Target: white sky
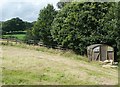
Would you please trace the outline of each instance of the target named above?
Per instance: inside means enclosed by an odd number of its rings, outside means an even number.
[[[29,22],[35,21],[37,20],[40,9],[41,9],[46,6],[48,5],[46,4],[53,4],[56,9],[57,7],[56,5],[59,0],[0,0],[0,21],[3,20],[1,21],[5,21],[12,18],[17,17],[18,17],[25,21],[31,21]]]

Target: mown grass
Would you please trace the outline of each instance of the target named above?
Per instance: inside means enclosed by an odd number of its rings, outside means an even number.
[[[73,75],[67,74],[67,75],[63,72],[58,71],[54,71],[50,69],[46,71],[46,69],[42,70],[44,71],[38,73],[30,72],[23,71],[19,70],[3,70],[3,81],[1,81],[5,84],[12,84],[16,85],[17,84],[21,85],[25,84],[23,85],[30,84],[34,84],[39,85],[37,84],[45,85],[49,84],[54,85],[65,85],[80,84],[96,84],[93,82],[87,81],[81,80],[83,79],[79,80],[81,79],[76,79],[75,75]]]
[[[11,37],[15,37],[20,40],[24,40],[25,38],[25,34],[9,34],[7,35],[3,35],[3,37],[7,38],[13,36]]]
[[[0,87],[1,87],[2,83],[2,67],[0,67]],[[2,66],[2,49],[0,47],[0,66]]]
[[[83,56],[79,56],[81,55],[77,54],[71,50],[62,50],[58,49],[48,48],[43,46],[31,45],[23,44],[25,43],[19,44],[13,44],[15,43],[11,44],[12,43],[8,44],[5,45],[8,45],[13,46],[21,48],[29,49],[38,51],[51,53],[54,54],[58,54],[65,57],[79,60],[83,60],[87,62],[88,60],[86,56],[85,55],[83,59]],[[2,42],[5,43],[7,42]]]
[[[100,64],[97,62],[88,62],[86,57],[83,57],[79,55],[76,55],[74,52],[70,51],[65,51],[56,49],[50,49],[43,47],[34,46],[30,46],[25,44],[15,44],[11,46],[9,45],[7,45],[3,46],[3,58],[2,56],[3,62],[2,66],[3,72],[3,77],[2,81],[4,85],[5,84],[24,85],[22,84],[28,85],[32,84],[33,85],[102,85],[106,84],[115,85],[117,84],[117,77],[118,79],[117,73],[117,69],[113,69],[109,68],[108,69],[102,68]]]

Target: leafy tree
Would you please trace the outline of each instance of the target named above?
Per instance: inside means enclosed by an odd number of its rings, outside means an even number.
[[[32,30],[31,29],[27,29],[27,30],[24,42],[28,44],[30,44],[30,41],[35,39],[33,37]],[[35,42],[34,43],[35,45]]]
[[[24,22],[25,26],[25,29],[31,29],[33,27],[34,23],[34,22],[31,23],[26,21]]]
[[[24,22],[20,19],[18,18],[13,18],[10,20],[6,20],[8,21],[3,22],[2,27],[3,32],[10,32],[19,31],[23,31],[25,28]]]
[[[120,60],[120,2],[118,2],[117,7],[117,12],[116,10],[117,14],[117,30],[116,28],[117,35],[116,39],[118,52],[117,53],[118,57],[117,55],[119,62]]]
[[[53,21],[53,20],[57,13],[52,5],[48,4],[47,7],[43,8],[45,9],[40,10],[40,13],[37,21],[34,25],[33,30],[32,28],[33,36],[33,37],[36,42],[41,41],[42,41],[44,45],[50,46],[54,45],[55,42],[53,40],[50,32],[51,28],[51,24]]]
[[[0,39],[2,35],[2,21],[0,21]]]
[[[107,2],[102,3],[98,2],[82,2],[84,3],[78,2],[73,2],[69,4],[68,4],[61,9],[54,20],[52,26],[53,24],[52,28],[51,33],[55,41],[57,41],[59,45],[61,45],[66,48],[72,49],[78,53],[83,55],[84,54],[86,53],[86,46],[91,45],[89,44],[100,43],[108,43],[113,40],[114,41],[112,37],[112,40],[108,38],[109,36],[109,31],[110,31],[114,28],[115,20],[111,19],[107,17],[110,13],[111,15],[115,14],[113,12],[114,3],[110,2],[109,3]],[[108,29],[107,27],[109,27],[109,30]],[[110,21],[109,22],[109,23],[106,22]],[[110,36],[112,34],[111,32]]]
[[[57,4],[57,6],[60,10],[61,9],[67,4],[72,3],[70,1],[66,1],[66,3],[64,0],[60,0]],[[72,1],[73,0],[71,0],[71,1]]]
[[[105,21],[103,23],[104,27],[103,25],[103,31],[106,32],[103,36],[104,36],[103,40],[104,38],[104,43],[109,45],[113,47],[114,47],[115,55],[115,60],[115,61],[119,59],[117,59],[116,58],[118,58],[117,55],[118,49],[117,44],[118,46],[118,42],[116,41],[118,41],[119,33],[118,34],[119,29],[117,27],[117,3],[113,2],[115,3],[111,3],[111,8],[110,6],[109,12],[106,16]]]

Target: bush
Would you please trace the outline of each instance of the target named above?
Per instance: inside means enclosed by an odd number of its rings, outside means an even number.
[[[114,27],[116,20],[115,21],[114,9],[115,3],[109,2],[102,3],[98,2],[83,2],[85,3],[78,2],[75,2],[68,4],[61,9],[56,16],[56,17],[53,22],[52,27],[51,34],[55,41],[57,41],[58,45],[62,45],[62,47],[71,49],[75,51],[75,52],[80,54],[83,55],[86,53],[86,47],[89,45],[96,43],[101,43],[113,45],[116,44],[115,37],[114,38],[115,29],[115,25]]]

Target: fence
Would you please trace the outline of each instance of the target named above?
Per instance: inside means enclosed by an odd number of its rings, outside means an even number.
[[[5,45],[6,44],[19,44],[23,43],[23,41],[13,38],[8,38],[6,39],[0,39],[1,44]]]

